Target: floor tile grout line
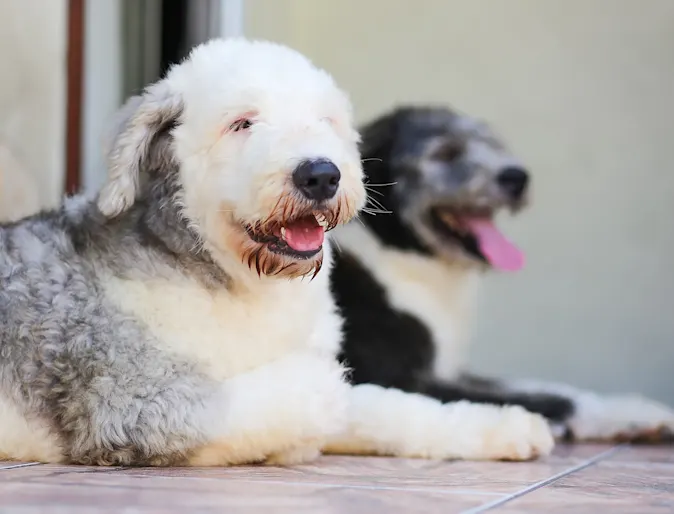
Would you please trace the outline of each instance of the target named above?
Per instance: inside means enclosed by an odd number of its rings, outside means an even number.
[[[40,465],[43,463],[37,462],[28,462],[26,463],[22,463],[11,465],[6,466],[4,465],[0,466],[0,471],[8,470],[26,467]]]
[[[424,488],[399,486],[387,486],[356,484],[349,484],[296,481],[296,482],[269,480],[251,480],[241,479],[237,482],[256,483],[282,485],[307,486],[318,487],[334,488],[355,489],[377,491],[391,491],[412,492],[440,494],[449,496],[459,494],[464,495],[487,496],[502,496],[502,493],[498,493],[480,490],[435,488],[428,487]]]
[[[251,480],[236,480],[240,482],[255,484],[267,484],[293,486],[306,487],[304,486],[319,487],[330,489],[350,489],[374,491],[396,491],[404,493],[432,493],[450,497],[454,495],[466,495],[480,497],[502,497],[505,493],[500,493],[477,490],[473,490],[459,489],[453,490],[433,488],[417,488],[390,486],[374,486],[350,484],[310,482],[261,481]],[[78,488],[82,487],[83,483],[57,482],[46,481],[39,478],[23,480],[19,483],[46,486],[50,486],[56,484],[63,487]],[[117,489],[133,490],[127,485],[112,485],[105,483],[88,483],[85,485],[94,485],[98,487]],[[147,485],[143,490],[163,490]],[[147,478],[173,478],[171,477],[144,477]],[[188,477],[177,477],[180,478],[190,478]]]
[[[562,471],[552,476],[531,485],[514,493],[505,495],[499,499],[493,501],[461,512],[460,514],[479,514],[503,505],[511,501],[557,481],[560,479],[587,468],[597,463],[624,448],[629,444],[620,444],[572,467]]]

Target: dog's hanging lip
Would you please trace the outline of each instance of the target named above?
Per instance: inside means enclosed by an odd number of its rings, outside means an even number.
[[[314,251],[320,249],[323,244],[325,235],[325,229],[318,221],[315,216],[309,215],[292,221],[285,224],[283,228],[283,238],[287,245],[294,250],[299,252]]]
[[[467,216],[458,218],[461,224],[469,230],[476,240],[479,248],[481,252],[487,260],[493,267],[502,271],[517,271],[523,268],[525,262],[525,258],[523,252],[507,239],[490,218],[486,217],[471,217]]]

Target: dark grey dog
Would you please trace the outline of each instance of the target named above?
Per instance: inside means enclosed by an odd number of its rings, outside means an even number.
[[[423,394],[443,402],[468,401],[503,405],[511,403],[542,414],[558,425],[562,432],[578,440],[660,438],[674,430],[674,412],[664,406],[637,396],[601,396],[560,384],[485,379],[466,374],[465,356],[475,318],[477,288],[482,272],[492,269],[517,271],[524,263],[523,254],[498,230],[495,217],[503,211],[519,211],[526,203],[531,175],[488,125],[465,114],[440,107],[402,107],[374,120],[363,128],[363,159],[374,215],[361,215],[361,223],[352,223],[335,231],[340,248],[331,279],[336,298],[346,320],[342,358],[352,369],[353,383],[371,383]]]

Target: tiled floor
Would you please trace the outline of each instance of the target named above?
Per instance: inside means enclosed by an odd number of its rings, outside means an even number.
[[[308,512],[360,514],[500,512],[506,514],[524,513],[631,514],[674,513],[674,447],[586,446],[573,447],[560,446],[550,458],[528,463],[491,463],[437,462],[381,458],[325,457],[315,464],[289,469],[257,467],[247,468],[175,468],[169,469],[72,467],[34,464],[0,463],[0,513],[131,513],[260,512],[279,514]]]

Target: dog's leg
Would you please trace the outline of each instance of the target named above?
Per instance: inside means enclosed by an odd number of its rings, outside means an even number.
[[[656,442],[671,441],[674,436],[674,409],[655,401],[636,395],[602,395],[563,384],[530,380],[503,381],[502,386],[515,393],[538,394],[542,393],[560,395],[569,398],[573,406],[573,410],[565,420],[554,427],[556,434],[575,441],[613,442],[618,441],[645,442]]]
[[[427,396],[389,389],[369,384],[353,386],[350,394],[349,415],[349,424],[346,430],[330,440],[324,448],[325,453],[354,454],[372,454],[414,458],[482,460],[526,460],[549,454],[554,444],[548,423],[542,416],[530,413],[518,406],[501,406],[460,402],[444,404]]]
[[[211,442],[193,452],[188,464],[196,466],[240,464],[258,462],[287,465],[312,460],[320,454],[320,450],[329,437],[342,430],[346,422],[349,387],[343,377],[343,369],[334,359],[305,354],[288,357],[228,380],[223,387],[221,396],[207,406],[202,421],[208,428]]]
[[[467,379],[461,378],[455,381],[443,381],[431,378],[421,382],[418,387],[418,391],[444,403],[456,402],[464,400],[473,403],[484,403],[498,405],[518,405],[533,413],[537,413],[555,422],[562,422],[573,414],[573,402],[564,395],[540,392],[523,392],[511,391],[501,386],[498,382],[485,379]]]
[[[219,466],[269,461],[278,464],[295,463],[315,458],[328,438],[344,428],[347,417],[349,387],[343,376],[343,369],[333,357],[306,353],[291,355],[216,384],[200,375],[191,375],[188,368],[176,375],[169,365],[140,370],[131,383],[107,378],[93,383],[94,389],[74,389],[85,401],[75,398],[58,411],[76,431],[63,441],[63,459],[58,455],[48,462],[64,461],[82,464],[117,465],[170,465]],[[24,439],[10,439],[0,430],[0,452],[18,459]],[[124,356],[111,364],[111,376],[129,378],[133,369],[119,364],[124,360]],[[127,371],[127,376],[121,375],[115,365]]]

